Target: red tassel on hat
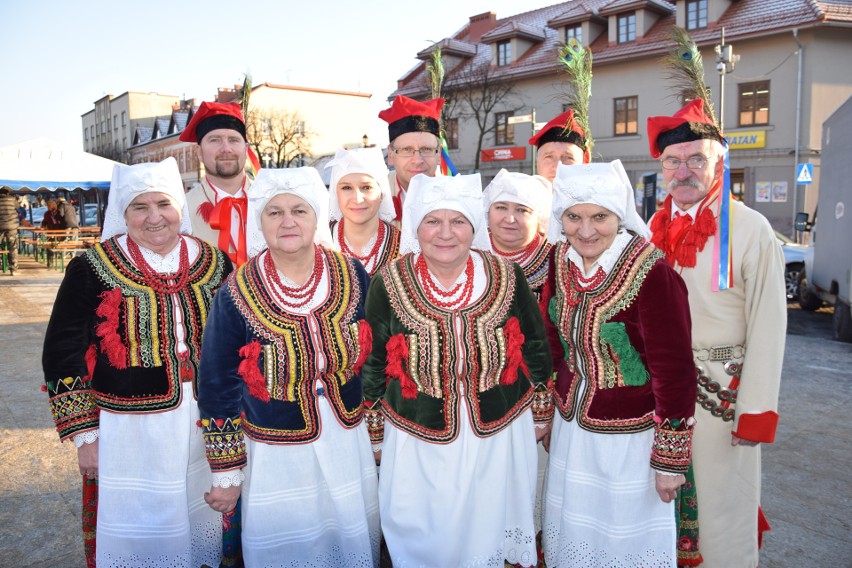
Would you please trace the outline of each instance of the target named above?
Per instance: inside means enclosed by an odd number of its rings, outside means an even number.
[[[413,399],[417,397],[417,387],[412,378],[405,372],[403,362],[408,360],[410,354],[408,344],[405,335],[400,333],[390,338],[386,345],[387,357],[387,362],[386,373],[389,379],[394,378],[400,381],[400,385],[403,398],[409,399]]]
[[[353,367],[353,374],[359,374],[372,349],[372,328],[366,320],[361,320],[359,324],[358,336],[359,354],[354,366]]]
[[[120,312],[122,301],[122,293],[120,288],[114,288],[113,290],[104,292],[99,296],[102,300],[96,311],[96,316],[103,318],[102,322],[96,326],[95,333],[100,338],[101,350],[106,356],[110,364],[117,369],[122,370],[127,368],[127,349],[118,333]]]
[[[259,363],[261,348],[260,344],[256,339],[240,349],[239,354],[243,359],[238,366],[238,373],[243,379],[248,387],[250,394],[264,402],[270,402],[270,395],[266,386],[264,378],[259,369]]]
[[[528,366],[523,358],[522,347],[525,341],[525,337],[520,328],[518,317],[512,317],[506,323],[503,330],[505,338],[506,354],[507,361],[500,378],[500,384],[504,386],[512,385],[517,381],[519,368],[529,376]]]

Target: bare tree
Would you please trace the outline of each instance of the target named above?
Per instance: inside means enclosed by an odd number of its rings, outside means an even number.
[[[490,62],[486,61],[477,65],[458,69],[445,77],[442,93],[446,100],[445,107],[445,117],[471,120],[478,129],[474,167],[477,172],[480,168],[481,151],[486,136],[496,130],[497,123],[493,115],[496,108],[504,112],[515,112],[521,109],[521,105],[515,106],[517,93],[515,83],[500,76]]]
[[[251,146],[261,161],[264,167],[285,168],[295,165],[300,165],[305,155],[310,155],[311,149],[310,140],[315,134],[308,129],[306,124],[299,113],[278,109],[250,109],[246,121],[247,137]]]

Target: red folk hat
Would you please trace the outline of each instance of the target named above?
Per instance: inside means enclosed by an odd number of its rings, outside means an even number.
[[[717,126],[704,111],[704,99],[696,98],[689,102],[672,116],[664,116],[648,117],[647,126],[651,156],[656,159],[660,157],[663,150],[669,145],[703,139],[712,139],[724,144],[724,139]]]
[[[235,130],[240,133],[242,137],[246,140],[246,129],[240,104],[234,102],[228,103],[205,102],[200,105],[188,124],[180,134],[179,139],[185,142],[195,142],[200,143],[204,136],[212,130],[225,128]]]
[[[579,147],[584,153],[584,163],[590,163],[590,154],[587,148],[584,129],[579,125],[575,117],[573,110],[568,110],[549,121],[542,129],[528,140],[529,145],[534,145],[539,148],[546,143],[551,142],[564,142],[573,144]]]
[[[391,107],[380,112],[377,116],[388,123],[389,138],[391,142],[400,135],[409,132],[428,132],[440,137],[440,122],[441,110],[445,101],[442,97],[421,102],[399,94],[394,100]]]

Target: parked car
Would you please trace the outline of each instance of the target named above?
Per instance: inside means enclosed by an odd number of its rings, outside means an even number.
[[[84,203],[83,206],[83,221],[82,225],[87,226],[98,226],[97,204],[93,203]]]
[[[797,298],[798,294],[799,279],[804,268],[805,252],[807,248],[805,245],[798,244],[782,233],[775,231],[775,235],[781,246],[785,261],[785,282],[787,297],[789,301]]]

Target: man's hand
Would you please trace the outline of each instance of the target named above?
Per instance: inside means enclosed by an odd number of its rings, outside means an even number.
[[[219,512],[226,513],[233,511],[240,496],[241,492],[241,486],[232,486],[226,488],[213,486],[210,491],[204,494],[204,499],[212,509]]]
[[[536,441],[541,442],[544,449],[549,453],[549,450],[551,438],[552,425],[548,424],[547,426],[541,428],[537,427],[535,428],[536,436]]]
[[[77,449],[79,470],[81,474],[91,479],[97,479],[98,475],[98,439],[91,443],[85,443]]]
[[[685,482],[685,475],[679,475],[674,476],[670,475],[667,475],[657,472],[655,475],[655,480],[656,490],[663,502],[668,503],[674,500],[677,496],[677,491]]]
[[[739,445],[751,447],[757,446],[761,442],[752,441],[741,438],[732,433],[731,436],[731,446],[737,446]]]

